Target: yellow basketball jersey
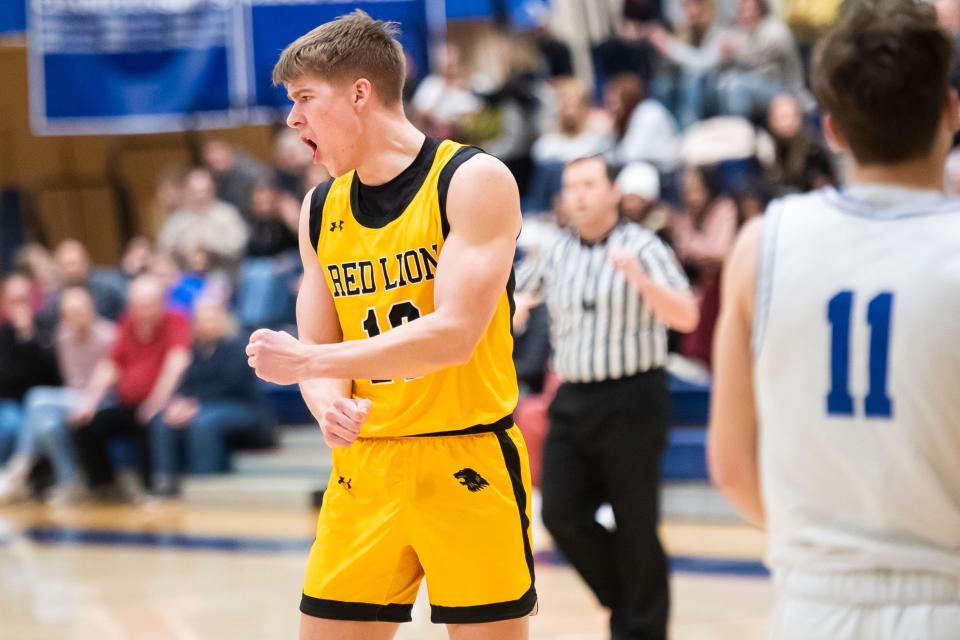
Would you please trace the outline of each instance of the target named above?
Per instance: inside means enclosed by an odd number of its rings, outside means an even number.
[[[446,188],[457,166],[480,150],[453,142],[428,140],[411,170],[418,171],[415,186],[387,219],[371,218],[358,208],[359,181],[354,170],[315,189],[311,210],[311,238],[334,300],[344,341],[367,339],[434,312],[434,281],[447,230],[445,211]],[[495,314],[469,362],[414,379],[353,381],[353,396],[370,399],[373,405],[360,437],[391,437],[480,430],[495,424],[509,429],[519,393],[512,358],[513,342],[511,332],[513,275],[499,300]]]

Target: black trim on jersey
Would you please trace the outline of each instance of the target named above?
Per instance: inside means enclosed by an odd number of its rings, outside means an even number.
[[[449,185],[455,171],[467,160],[480,153],[484,153],[481,148],[470,146],[464,146],[457,150],[440,172],[438,179],[438,198],[442,229],[442,234],[445,239],[450,229],[446,211],[446,202]]]
[[[350,204],[353,215],[359,224],[368,228],[379,229],[384,227],[401,216],[413,201],[423,184],[435,160],[441,141],[428,135],[414,160],[399,174],[385,184],[372,186],[362,184],[358,175],[354,173],[350,187]],[[360,188],[364,191],[363,196],[364,200],[372,200],[378,211],[363,211],[360,205]]]
[[[381,605],[366,603],[346,602],[316,598],[303,594],[300,606],[300,612],[313,617],[336,620],[368,622],[385,622],[402,623],[411,621],[412,604],[393,604]]]
[[[309,213],[310,217],[309,222],[309,228],[310,240],[315,252],[318,251],[319,236],[322,226],[322,219],[323,209],[326,198],[335,179],[331,178],[326,182],[319,185],[314,189],[311,200]]]
[[[436,624],[476,624],[494,622],[524,617],[535,613],[537,606],[537,594],[532,584],[530,589],[517,600],[507,602],[473,606],[455,607],[450,607],[431,605],[431,621]]]
[[[480,424],[464,429],[439,432],[409,435],[404,437],[426,437],[455,436],[472,435],[486,433],[497,433],[505,431],[514,426],[515,422],[512,414],[509,414],[491,424]]]
[[[516,309],[515,297],[516,280],[515,269],[512,266],[507,285],[507,293],[510,311],[510,325],[507,331],[512,333],[513,321]]]
[[[465,146],[458,149],[441,171],[438,180],[438,201],[441,220],[442,234],[445,239],[448,235],[450,228],[446,210],[446,203],[449,185],[454,173],[464,162],[477,155],[485,152],[477,146]],[[516,309],[514,296],[516,283],[515,276],[515,271],[512,267],[507,285],[507,292],[510,310],[510,320],[511,324],[507,331],[512,331],[512,324]]]

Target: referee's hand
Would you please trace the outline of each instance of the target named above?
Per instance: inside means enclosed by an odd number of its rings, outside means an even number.
[[[642,291],[649,280],[649,278],[638,257],[633,253],[627,250],[621,249],[610,249],[608,252],[608,260],[638,291]]]
[[[359,435],[362,426],[368,417],[371,401],[366,399],[337,398],[323,413],[320,426],[325,442],[330,448],[349,448]]]

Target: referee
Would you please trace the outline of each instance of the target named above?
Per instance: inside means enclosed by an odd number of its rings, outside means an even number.
[[[558,546],[610,613],[613,639],[665,638],[669,605],[667,560],[658,536],[660,455],[665,445],[668,425],[667,350],[667,327],[691,332],[698,323],[697,306],[686,279],[670,249],[652,233],[633,223],[618,220],[619,194],[601,157],[571,161],[563,171],[562,206],[572,228],[560,234],[553,245],[522,265],[518,274],[518,292],[544,298],[550,312],[554,370],[563,382],[549,410],[550,430],[544,449],[542,487],[544,523]],[[599,505],[610,502],[617,528],[611,533],[594,519]]]

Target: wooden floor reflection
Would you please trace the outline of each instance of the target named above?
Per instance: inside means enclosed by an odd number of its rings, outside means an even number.
[[[316,515],[302,512],[226,510],[165,505],[151,508],[91,507],[55,510],[33,506],[0,509],[0,640],[259,640],[295,638],[302,573]],[[671,554],[688,558],[685,568],[674,573],[671,637],[676,640],[761,639],[772,596],[768,580],[749,571],[698,569],[701,559],[744,560],[747,568],[755,566],[763,547],[758,533],[742,527],[665,524],[664,539]],[[573,571],[565,566],[541,561],[537,566],[540,612],[532,621],[532,638],[546,640],[599,640],[605,638],[605,615]],[[427,608],[418,602],[414,623],[402,627],[401,640],[430,640],[447,637],[442,629],[429,624]],[[540,551],[549,546],[542,532],[535,533]]]

